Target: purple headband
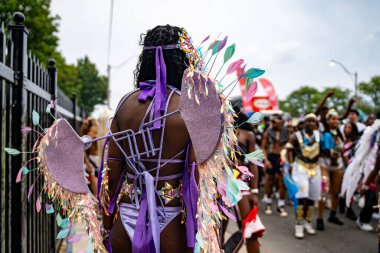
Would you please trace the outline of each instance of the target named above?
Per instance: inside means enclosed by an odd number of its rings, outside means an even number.
[[[165,108],[167,101],[167,94],[166,90],[167,86],[166,79],[166,67],[164,59],[162,50],[171,49],[176,49],[179,47],[174,44],[172,45],[150,46],[144,46],[144,50],[156,49],[155,61],[156,75],[156,79],[154,83],[148,82],[140,82],[139,85],[141,92],[138,98],[140,102],[146,102],[148,98],[154,98],[153,111],[154,109],[154,119],[158,119],[165,110]],[[161,124],[161,120],[158,120],[153,123],[153,129],[160,129]]]

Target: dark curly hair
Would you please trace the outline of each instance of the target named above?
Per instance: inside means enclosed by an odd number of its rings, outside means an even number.
[[[188,65],[188,60],[185,53],[179,49],[172,49],[168,50],[163,50],[163,54],[166,66],[167,74],[167,83],[181,90],[181,84],[183,73]],[[181,33],[181,28],[173,26],[168,25],[164,26],[157,26],[151,30],[148,30],[146,34],[141,34],[139,45],[146,46],[152,46],[169,45],[178,44],[179,38],[179,33]],[[155,50],[143,50],[139,57],[138,63],[134,72],[135,83],[135,87],[138,88],[140,82],[151,80],[155,80],[156,76],[155,65]]]

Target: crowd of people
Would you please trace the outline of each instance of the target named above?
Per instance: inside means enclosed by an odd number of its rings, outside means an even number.
[[[341,116],[335,109],[324,106],[328,99],[335,94],[332,90],[324,98],[314,112],[308,113],[302,117],[295,119],[278,114],[265,117],[261,125],[253,126],[253,131],[256,141],[256,148],[261,148],[264,154],[263,168],[258,167],[259,173],[259,185],[263,186],[262,202],[265,206],[265,215],[273,215],[274,209],[281,218],[289,216],[284,207],[287,202],[295,207],[295,224],[294,237],[301,239],[305,237],[305,233],[311,235],[316,234],[316,230],[325,231],[324,213],[327,206],[330,211],[327,221],[338,226],[345,225],[338,214],[345,215],[349,219],[355,221],[359,229],[369,232],[375,230],[371,224],[371,219],[379,219],[378,210],[373,207],[377,205],[377,199],[375,179],[377,172],[371,173],[372,177],[361,177],[354,197],[349,201],[350,205],[346,207],[345,194],[341,189],[343,179],[346,169],[355,155],[356,146],[366,129],[371,127],[380,115],[370,114],[364,122],[359,121],[360,112],[355,108],[355,98],[350,99],[345,113]],[[294,198],[287,197],[287,191],[286,182],[297,188]],[[360,213],[356,214],[353,207],[359,199],[366,200],[360,205]],[[317,210],[316,219],[312,217],[315,206]],[[288,172],[290,176],[291,182],[284,178]],[[272,203],[273,199],[277,199],[277,206]],[[380,164],[376,166],[371,166],[379,169]]]

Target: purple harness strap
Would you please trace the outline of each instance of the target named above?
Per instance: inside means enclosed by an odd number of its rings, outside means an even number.
[[[195,236],[197,229],[197,224],[196,217],[197,209],[198,189],[195,178],[195,168],[196,164],[194,161],[189,172],[188,167],[188,162],[186,165],[182,180],[182,195],[183,201],[185,205],[186,211],[186,224],[187,246],[193,249],[195,246]],[[188,160],[188,156],[190,148],[190,144],[187,149],[186,157],[186,161]]]

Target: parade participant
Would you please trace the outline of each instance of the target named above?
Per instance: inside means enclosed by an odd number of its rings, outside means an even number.
[[[284,125],[283,121],[280,115],[274,115],[272,117],[271,121],[272,125],[265,132],[263,136],[262,145],[262,149],[264,153],[265,158],[264,162],[265,170],[265,196],[266,208],[265,213],[269,215],[272,214],[272,192],[274,186],[278,186],[279,197],[278,201],[277,210],[281,217],[285,217],[288,215],[284,208],[285,204],[285,187],[282,176],[281,165],[281,159],[280,154],[283,149],[288,141],[288,129]]]
[[[328,113],[329,109],[329,108],[325,106],[326,103],[328,99],[329,98],[333,97],[335,93],[334,90],[329,90],[331,91],[327,92],[323,99],[320,102],[315,112],[316,115],[319,116],[319,129],[322,133],[323,132],[328,128],[326,120],[326,114]],[[338,116],[339,120],[343,120],[348,117],[350,113],[353,106],[356,100],[353,96],[349,101],[344,114],[340,116]]]
[[[376,117],[372,112],[368,117],[365,123],[366,127],[372,126],[376,119]]]
[[[359,115],[359,111],[357,110],[350,110],[349,114],[348,115],[348,121],[352,123],[356,124],[357,127],[360,134],[362,134],[366,128],[366,125],[358,121]]]
[[[356,144],[360,137],[356,124],[350,123],[352,122],[347,122],[344,126],[344,130],[343,134],[344,140],[344,147],[345,151],[343,156],[344,162],[344,166],[346,169],[349,164],[350,159],[354,156],[354,151]],[[357,218],[352,208],[352,204],[347,208],[347,212],[346,212],[345,207],[345,200],[343,195],[339,199],[339,210],[342,214],[346,213],[346,215],[346,217],[352,220],[356,220]]]
[[[88,179],[92,194],[96,194],[97,188],[97,177],[100,165],[100,160],[98,154],[98,143],[96,142],[91,145],[91,146],[85,153],[84,157],[84,161],[85,169],[88,174]],[[80,135],[82,136],[86,135],[94,139],[98,137],[98,129],[99,125],[97,120],[93,117],[89,117],[84,120],[80,130]]]
[[[239,166],[245,166],[251,174],[250,176],[246,175],[241,175],[245,181],[246,181],[250,188],[248,192],[244,193],[242,198],[238,204],[239,208],[239,212],[242,220],[245,220],[253,208],[258,205],[258,168],[254,164],[250,162],[242,155],[237,154],[237,157]],[[239,109],[241,108],[233,107],[239,119],[235,120],[235,126],[237,126],[237,131],[236,133],[239,147],[242,152],[246,154],[254,152],[256,149],[255,137],[252,131],[253,129],[251,125],[246,122],[249,118]],[[256,253],[260,252],[259,245],[257,238],[257,234],[253,234],[251,237],[246,239],[246,247],[248,253]],[[243,230],[243,235],[245,234]]]
[[[320,154],[320,135],[318,130],[314,130],[317,128],[317,122],[316,115],[311,113],[306,115],[304,118],[304,129],[295,133],[291,138],[289,143],[287,145],[287,149],[290,149],[288,153],[288,160],[291,165],[293,161],[293,150],[295,155],[295,159],[291,169],[292,171],[292,177],[299,189],[296,194],[296,197],[298,201],[298,207],[295,211],[296,220],[295,231],[295,237],[300,239],[304,238],[304,229],[309,234],[315,234],[316,232],[312,226],[311,222],[312,218],[312,213],[314,202],[320,199],[321,189],[321,173],[318,161]]]
[[[322,172],[323,198],[319,201],[318,210],[317,229],[323,231],[324,227],[323,215],[326,202],[327,194],[330,193],[331,201],[331,208],[330,215],[328,219],[329,222],[339,225],[343,225],[343,222],[336,217],[336,213],[338,205],[339,194],[343,177],[343,168],[344,164],[343,159],[344,142],[343,137],[339,129],[339,118],[338,114],[334,109],[330,109],[326,116],[327,124],[328,127],[323,134],[321,144],[322,156],[320,159],[320,164]]]
[[[41,192],[36,201],[36,210],[41,211],[41,201],[46,200],[46,213],[57,213],[57,224],[60,228],[57,238],[62,239],[67,237],[70,242],[79,241],[82,236],[71,229],[78,219],[85,223],[90,240],[83,252],[106,252],[103,243],[107,243],[108,252],[158,253],[163,252],[221,252],[219,231],[222,218],[232,216],[227,210],[239,202],[243,191],[249,191],[247,184],[234,177],[234,170],[240,170],[243,174],[248,172],[239,167],[236,157],[237,139],[235,135],[234,112],[219,82],[212,78],[212,67],[206,68],[211,59],[226,46],[227,38],[213,41],[208,48],[213,51],[206,63],[199,52],[184,29],[167,25],[149,30],[142,40],[143,49],[136,72],[137,88],[123,97],[110,121],[107,135],[93,139],[89,136],[79,137],[68,121],[61,117],[55,118],[50,109],[56,107],[53,100],[45,110],[54,118],[54,123],[48,128],[41,127],[38,112],[32,111],[32,123],[43,130],[30,153],[38,153],[31,161],[37,160],[37,169],[44,178]],[[83,163],[84,152],[100,139],[105,139],[98,181],[98,204],[86,185]],[[251,92],[251,80],[263,74],[263,70],[252,68],[242,72],[241,77],[250,81],[246,87]],[[243,155],[251,162],[261,165],[263,156],[261,150]],[[235,43],[225,49],[224,63],[231,59],[235,51]],[[103,227],[99,225],[96,209],[97,203],[103,212]],[[29,169],[22,166],[15,182],[20,182]],[[257,113],[248,122],[259,123],[263,116]],[[19,155],[20,151],[9,148],[4,149],[11,155]],[[230,64],[226,76],[231,69],[239,66],[241,60]],[[22,132],[29,133],[34,129],[26,128]],[[28,191],[30,195],[33,190],[33,184]],[[161,240],[170,236],[171,240]],[[259,220],[253,215],[253,221]]]
[[[371,199],[376,198],[376,193],[378,202],[377,208],[380,208],[380,199],[379,195],[380,183],[380,179],[379,175],[380,169],[380,152],[377,150],[376,160],[374,168],[368,176],[364,181],[361,187],[360,192],[361,196],[365,196],[365,206],[362,211],[360,215],[360,219],[358,219],[357,224],[359,228],[365,231],[372,231],[373,227],[369,224],[370,218],[371,220],[371,215],[374,209],[374,203]],[[380,219],[378,222],[378,252],[380,253]],[[376,187],[377,187],[376,191],[370,191],[370,185],[376,180]]]
[[[210,70],[205,68],[196,48],[192,47],[191,40],[184,29],[167,25],[157,27],[149,31],[142,41],[144,48],[135,72],[137,89],[122,98],[111,122],[110,135],[120,131],[125,132],[125,136],[110,138],[105,148],[105,159],[99,192],[104,214],[104,233],[111,243],[107,248],[115,252],[131,252],[135,253],[150,252],[220,252],[220,237],[219,232],[222,215],[231,216],[227,208],[237,204],[241,198],[241,191],[249,191],[249,187],[242,181],[233,177],[233,168],[237,166],[235,149],[237,145],[234,133],[233,119],[234,112],[229,102],[221,92],[215,80],[211,79]],[[226,43],[227,36],[224,42],[215,40],[215,52],[220,51]],[[248,156],[249,160],[257,158],[256,153]],[[250,77],[253,70],[246,75]]]

